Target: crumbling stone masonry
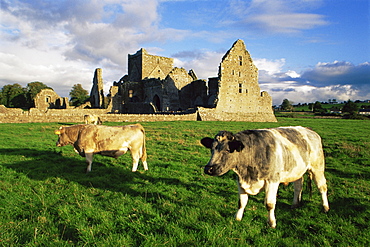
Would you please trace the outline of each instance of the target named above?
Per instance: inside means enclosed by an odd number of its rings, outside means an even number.
[[[103,85],[102,70],[101,68],[97,68],[95,71],[93,80],[93,84],[90,95],[90,99],[91,107],[94,108],[104,108],[104,98]]]
[[[99,67],[95,70],[92,89],[90,97],[91,109],[73,108],[69,107],[68,98],[60,98],[53,90],[47,89],[42,90],[35,98],[35,104],[36,108],[32,108],[28,111],[0,106],[0,123],[35,122],[83,122],[83,116],[89,114],[98,115],[103,121],[120,122],[170,121],[194,121],[198,120],[207,121],[236,121],[273,122],[277,121],[273,113],[271,96],[266,92],[261,92],[258,83],[258,71],[251,58],[242,40],[237,40],[224,56],[219,66],[218,76],[204,80],[198,79],[193,69],[188,72],[182,68],[173,68],[173,58],[160,57],[148,54],[144,48],[133,55],[128,55],[129,61],[128,75],[124,76],[110,88],[108,109],[104,109],[104,101],[102,71]]]
[[[258,70],[254,64],[251,57],[242,40],[237,40],[224,56],[219,67],[218,77],[208,79],[208,83],[204,80],[199,80],[193,70],[187,71],[183,68],[173,68],[173,59],[148,54],[144,48],[132,55],[128,55],[128,75],[124,76],[119,82],[114,82],[114,94],[111,98],[112,109],[117,113],[134,113],[149,114],[157,112],[174,112],[187,110],[192,107],[200,109],[198,119],[207,120],[244,121],[267,121],[272,122],[276,121],[272,108],[272,100],[268,92],[261,92],[258,82]]]
[[[40,111],[45,112],[49,109],[65,109],[69,108],[69,101],[67,97],[63,98],[61,97],[55,92],[51,89],[43,89],[34,97],[35,108],[39,109]]]
[[[204,109],[200,110],[200,114],[203,120],[247,121],[259,121],[276,122],[276,119],[273,113],[272,106],[272,97],[265,91],[261,92],[258,82],[258,70],[254,64],[251,57],[242,40],[237,40],[224,56],[219,67],[218,80],[218,86],[219,84],[216,100],[216,105],[214,109]]]

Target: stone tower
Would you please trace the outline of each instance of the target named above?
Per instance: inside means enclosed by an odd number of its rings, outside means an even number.
[[[138,82],[147,79],[154,78],[163,80],[169,73],[173,68],[173,62],[174,62],[173,58],[162,57],[148,54],[148,52],[143,48],[132,55],[128,54],[128,73],[129,77],[128,80]]]
[[[93,80],[93,84],[90,95],[90,99],[91,107],[94,108],[104,108],[104,96],[103,87],[102,70],[101,68],[97,68],[95,71]]]
[[[272,109],[272,97],[266,92],[261,92],[258,82],[258,70],[254,64],[250,55],[246,48],[245,43],[241,40],[237,40],[224,56],[219,67],[218,78],[218,91],[215,97],[216,107],[213,112],[213,115],[215,119],[227,121],[240,121],[273,122],[277,122]],[[206,110],[210,113],[212,111]]]

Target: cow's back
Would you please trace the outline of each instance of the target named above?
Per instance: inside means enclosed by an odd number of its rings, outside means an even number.
[[[256,180],[270,179],[274,181],[281,180],[292,180],[297,179],[302,176],[311,166],[324,168],[324,158],[322,149],[321,138],[317,133],[309,129],[299,126],[293,127],[283,127],[267,129],[248,130],[240,132],[236,135],[243,143],[245,147],[241,155],[240,162],[246,163],[245,176],[241,174],[247,181]]]
[[[84,147],[87,152],[92,152],[97,153],[102,151],[113,150],[118,150],[125,146],[131,147],[134,142],[138,141],[142,143],[144,139],[144,130],[141,125],[137,124],[132,125],[120,126],[89,125],[86,125],[84,129],[81,131],[79,139],[79,145]]]

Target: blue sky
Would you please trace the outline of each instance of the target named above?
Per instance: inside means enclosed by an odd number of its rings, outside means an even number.
[[[175,66],[193,69],[199,78],[205,79],[216,76],[221,58],[237,39],[243,39],[259,71],[259,81],[261,89],[268,91],[273,98],[273,103],[278,105],[286,98],[296,103],[323,101],[334,98],[340,101],[370,99],[370,0],[218,0],[66,0],[1,0],[0,21],[0,87],[9,84],[18,83],[24,86],[33,81],[40,81],[51,87],[61,96],[66,97],[74,84],[81,83],[86,90],[90,91],[95,68],[102,68],[106,95],[113,81],[118,80],[127,73],[127,55],[132,54],[141,48],[145,48],[152,54],[175,58]]]

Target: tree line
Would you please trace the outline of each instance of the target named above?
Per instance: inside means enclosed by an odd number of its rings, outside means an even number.
[[[9,108],[18,108],[29,109],[35,107],[34,99],[39,92],[44,89],[53,89],[41,82],[36,81],[28,83],[26,87],[22,87],[19,83],[5,85],[0,91],[0,105],[3,105]],[[90,96],[87,90],[83,89],[82,84],[75,84],[72,88],[69,94],[70,98],[70,105],[74,106],[78,106],[83,104],[89,101]]]
[[[340,112],[349,114],[349,116],[355,116],[358,114],[358,110],[360,109],[360,106],[353,101],[349,100],[345,102],[343,106],[341,107],[334,105],[332,106],[330,110],[336,112]],[[308,105],[308,109],[314,113],[323,115],[328,113],[329,108],[324,108],[322,103],[318,101],[314,102],[316,103],[309,103]],[[284,99],[281,105],[277,108],[281,111],[293,111],[295,107],[292,102],[291,103],[288,99]],[[365,108],[370,106],[363,105],[361,108]]]

